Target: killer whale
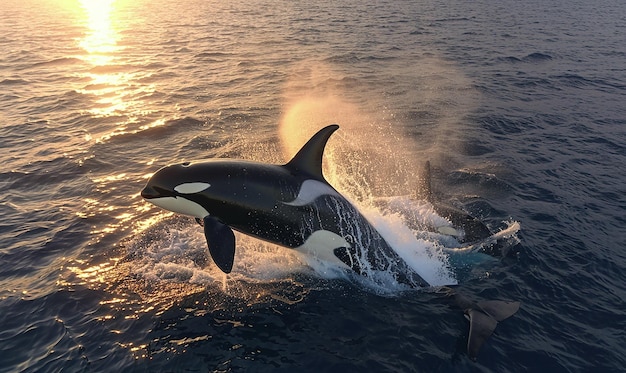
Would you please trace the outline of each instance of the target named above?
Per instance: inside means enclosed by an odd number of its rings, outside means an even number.
[[[482,221],[467,213],[453,206],[444,203],[436,198],[432,190],[431,175],[431,169],[430,162],[426,160],[419,186],[422,192],[421,194],[425,200],[429,202],[437,213],[451,222],[454,227],[459,227],[462,232],[462,241],[467,243],[481,241],[493,235],[493,233]]]
[[[361,213],[326,181],[322,173],[322,161],[324,149],[329,138],[340,126],[331,125],[322,129],[311,138],[289,162],[283,165],[273,165],[243,160],[217,159],[194,163],[188,162],[166,166],[158,170],[149,180],[141,195],[147,201],[171,211],[194,217],[203,226],[210,254],[216,265],[226,273],[231,272],[234,263],[235,241],[232,229],[282,246],[306,252],[323,260],[334,262],[351,269],[358,274],[366,275],[372,271],[386,271],[392,274],[394,281],[413,287],[429,287],[428,283],[399,256]]]
[[[455,237],[459,242],[467,245],[479,243],[491,238],[494,234],[482,221],[462,210],[442,201],[437,194],[432,190],[430,161],[426,161],[419,177],[416,178],[417,188],[409,195],[386,197],[378,197],[373,200],[378,209],[386,213],[398,214],[404,218],[407,225],[414,230],[421,230],[433,232]],[[420,214],[415,211],[414,202],[426,202],[438,216],[447,220],[448,224],[443,225],[423,222]]]
[[[288,163],[281,166],[242,160],[216,159],[200,162],[187,162],[166,166],[154,173],[141,193],[143,199],[167,210],[194,217],[203,228],[210,254],[217,267],[228,274],[233,269],[236,243],[233,229],[252,236],[286,247],[307,252],[324,260],[334,262],[365,276],[374,271],[384,271],[392,274],[394,281],[413,287],[429,287],[428,283],[395,252],[380,234],[359,211],[327,182],[322,173],[322,158],[326,143],[339,126],[330,125],[317,132]],[[450,289],[447,294],[452,296],[468,317],[470,325],[467,349],[469,357],[474,360],[480,348],[494,330],[498,322],[513,315],[519,309],[519,302],[488,301],[474,302]]]

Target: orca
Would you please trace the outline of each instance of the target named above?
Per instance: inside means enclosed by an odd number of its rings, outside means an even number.
[[[364,276],[375,271],[385,271],[392,275],[393,281],[413,287],[429,287],[428,283],[397,254],[379,233],[358,210],[326,181],[322,173],[322,161],[324,149],[329,138],[338,129],[339,125],[330,125],[317,132],[288,163],[281,166],[243,160],[215,159],[199,162],[188,162],[166,166],[158,170],[149,180],[141,195],[145,200],[165,209],[194,217],[203,226],[210,254],[215,264],[225,273],[230,273],[234,264],[235,244],[234,230],[263,240],[311,254],[322,260],[336,263]]]
[[[420,188],[424,199],[430,203],[437,214],[446,219],[455,227],[461,230],[461,241],[468,243],[478,242],[486,239],[494,234],[482,221],[459,209],[448,204],[446,204],[437,199],[432,191],[430,162],[426,160],[421,180]],[[453,233],[454,236],[456,232],[449,232],[444,230],[440,233]]]
[[[398,214],[402,216],[410,228],[419,231],[428,231],[454,237],[459,243],[470,244],[479,244],[491,238],[494,234],[482,221],[464,211],[442,201],[432,190],[431,181],[430,162],[426,160],[421,176],[417,178],[417,188],[411,195],[392,197],[379,197],[374,200],[377,207],[384,212]],[[448,220],[446,224],[438,224],[434,222],[424,222],[421,215],[415,209],[413,203],[419,201],[426,202],[438,216]]]
[[[283,165],[275,165],[244,160],[216,159],[199,162],[187,162],[165,166],[154,173],[140,194],[145,200],[164,209],[193,217],[203,227],[210,254],[217,267],[225,273],[232,272],[236,245],[233,230],[286,247],[302,251],[326,261],[333,262],[364,276],[380,271],[391,274],[395,282],[415,288],[423,288],[431,286],[394,251],[381,235],[353,205],[327,182],[322,173],[322,161],[324,149],[331,135],[338,129],[339,125],[330,125],[317,132],[297,153],[289,162]],[[445,287],[470,318],[470,333],[468,341],[468,354],[474,359],[485,340],[490,336],[498,322],[514,314],[519,307],[519,302],[505,302],[499,301],[475,302]]]

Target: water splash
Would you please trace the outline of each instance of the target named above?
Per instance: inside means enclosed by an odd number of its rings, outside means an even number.
[[[463,234],[446,219],[438,215],[428,202],[420,200],[418,196],[422,181],[416,171],[422,169],[425,160],[446,158],[449,147],[458,147],[463,138],[463,116],[475,108],[477,95],[468,79],[453,65],[435,58],[426,58],[418,66],[397,66],[394,70],[397,74],[412,75],[408,80],[422,85],[419,97],[412,97],[410,104],[416,107],[409,112],[429,112],[433,123],[413,123],[409,119],[395,115],[394,110],[387,107],[385,96],[375,87],[364,85],[328,65],[307,61],[294,68],[294,78],[286,84],[284,95],[287,109],[281,121],[279,130],[285,159],[289,159],[309,137],[321,128],[331,123],[338,123],[342,128],[330,139],[325,153],[324,174],[327,180],[359,209],[403,259],[432,286],[457,284],[456,271],[449,259],[452,253],[458,262],[458,255],[470,253],[498,244],[507,247],[514,246],[519,225],[514,224],[485,241],[467,246],[462,243]],[[423,127],[429,143],[417,143],[418,136],[410,136],[408,131],[421,131]],[[334,272],[325,265],[308,262],[321,275]],[[379,284],[384,281],[372,281]]]
[[[342,88],[345,77],[327,66],[318,63],[299,66],[294,79],[286,84],[285,98],[288,107],[280,123],[280,133],[286,160],[318,129],[331,123],[338,123],[342,127],[330,140],[325,153],[324,174],[327,180],[356,206],[368,219],[403,259],[429,283],[436,286],[455,284],[454,274],[449,267],[446,257],[437,241],[417,237],[414,231],[409,228],[400,216],[382,213],[377,204],[381,197],[407,195],[415,195],[420,181],[415,175],[415,170],[420,170],[422,161],[416,154],[417,144],[403,132],[402,127],[384,107],[384,99],[362,92],[369,92],[368,87],[357,87],[358,83],[350,82],[353,90],[347,93]],[[332,272],[325,266],[317,266],[316,271]],[[375,273],[368,273],[367,278],[375,277]]]
[[[313,66],[299,66],[294,79],[287,83],[284,96],[286,109],[279,130],[283,155],[281,160],[275,142],[260,143],[247,138],[236,138],[228,149],[236,149],[234,156],[246,149],[246,157],[257,161],[279,163],[286,161],[319,129],[331,123],[340,123],[341,129],[330,140],[324,158],[324,174],[328,181],[359,209],[403,259],[430,284],[435,286],[455,284],[457,280],[449,259],[449,248],[463,247],[455,237],[445,233],[451,230],[431,229],[431,227],[446,228],[452,225],[421,202],[408,204],[411,218],[381,207],[381,200],[414,197],[421,181],[415,175],[428,153],[404,132],[402,124],[385,105],[385,97],[366,94],[367,89],[326,66],[320,64]],[[323,279],[351,278],[363,282],[366,288],[385,293],[406,289],[383,278],[389,273],[368,273],[368,277],[353,276],[342,267],[318,260],[308,255],[266,243],[237,233],[236,266],[226,278],[210,261],[201,229],[187,220],[163,214],[162,219],[124,244],[127,253],[113,272],[124,273],[130,278],[142,278],[146,284],[188,284],[188,293],[217,288],[225,295],[253,303],[263,299],[286,299],[287,303],[298,301],[306,288],[294,280],[301,273]],[[442,89],[434,89],[423,100],[422,104],[437,102],[444,95],[462,91],[465,80],[459,79],[461,87],[446,86]],[[449,138],[454,119],[462,110],[458,109],[442,120],[443,131],[432,131],[434,138],[444,131]],[[149,299],[160,298],[159,294],[150,292],[151,286],[140,284],[133,290]],[[443,73],[433,73],[432,67],[427,78],[433,86]],[[285,298],[282,289],[294,287],[300,290]],[[346,94],[346,83],[353,89]],[[410,221],[420,223],[416,226],[409,225]]]

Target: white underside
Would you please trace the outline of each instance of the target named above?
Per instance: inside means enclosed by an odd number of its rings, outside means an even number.
[[[148,199],[147,201],[155,205],[170,211],[190,216],[199,218],[201,219],[209,215],[209,212],[200,205],[194,202],[181,197],[164,197],[160,198],[156,198]]]
[[[295,249],[312,256],[322,261],[332,263],[341,267],[350,268],[337,258],[334,253],[334,249],[343,247],[350,248],[351,246],[344,238],[332,232],[324,230],[320,230],[312,233],[303,244]],[[170,211],[202,219],[211,214],[200,205],[194,202],[181,197],[163,197],[159,198],[147,199],[150,203]],[[307,180],[303,185],[300,195],[291,204],[296,205],[309,203],[319,196],[331,192],[337,194],[334,190],[323,183],[311,180]]]
[[[295,249],[301,252],[306,253],[323,261],[333,263],[348,268],[348,266],[337,258],[334,253],[334,249],[343,247],[347,248],[351,247],[347,241],[342,237],[332,232],[324,230],[314,231],[311,236],[308,237],[304,244],[296,248]]]

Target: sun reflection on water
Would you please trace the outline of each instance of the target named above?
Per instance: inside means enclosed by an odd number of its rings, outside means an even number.
[[[82,16],[80,23],[85,27],[84,36],[76,43],[85,52],[80,58],[91,66],[82,76],[88,79],[88,83],[79,92],[86,95],[94,96],[93,104],[85,111],[95,118],[122,117],[121,121],[113,131],[107,131],[107,135],[123,134],[127,133],[127,125],[135,123],[142,123],[141,119],[154,111],[146,107],[146,102],[136,97],[145,97],[155,92],[156,88],[154,84],[144,84],[139,81],[148,75],[127,58],[124,45],[120,45],[121,33],[124,24],[123,13],[119,8],[125,0],[78,0]]]
[[[94,67],[84,76],[90,79],[90,83],[82,89],[80,93],[95,95],[96,99],[93,106],[87,110],[93,117],[105,117],[113,115],[117,112],[124,112],[130,104],[125,98],[123,87],[128,85],[132,77],[128,74],[112,71],[109,66],[120,63],[118,54],[123,49],[118,46],[119,35],[113,23],[113,11],[116,0],[79,0],[85,17],[84,24],[87,29],[85,35],[77,44],[86,52],[82,59]]]
[[[116,29],[112,26],[111,15],[115,0],[80,0],[80,4],[87,16],[86,25],[89,29],[88,35],[81,40],[79,44],[88,54],[88,60],[94,65],[105,65],[110,63],[114,58],[114,54],[121,49],[117,44],[118,36]]]

